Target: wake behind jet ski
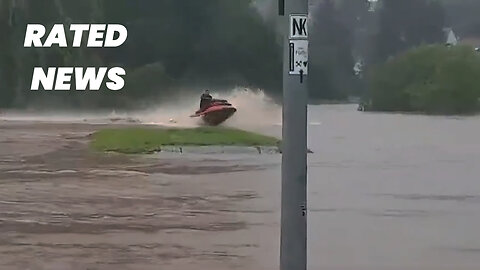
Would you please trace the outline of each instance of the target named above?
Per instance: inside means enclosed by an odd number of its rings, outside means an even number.
[[[208,125],[215,126],[219,125],[231,117],[237,110],[237,109],[230,104],[227,100],[213,99],[211,95],[209,94],[209,90],[207,90],[201,95],[200,109],[193,115],[190,117],[201,117],[204,122]]]

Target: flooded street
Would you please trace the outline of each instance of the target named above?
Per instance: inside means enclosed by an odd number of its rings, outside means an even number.
[[[124,269],[238,269],[269,270],[278,269],[280,202],[280,155],[235,154],[199,155],[161,154],[150,156],[129,156],[93,153],[87,147],[89,133],[111,124],[30,122],[26,120],[4,121],[0,120],[0,269],[93,269],[97,270]],[[309,156],[309,269],[342,270],[478,270],[480,263],[480,162],[480,117],[436,117],[412,115],[359,113],[353,105],[310,106],[309,147],[314,153]],[[281,136],[281,127],[274,124],[257,129],[263,133]]]
[[[316,154],[310,157],[309,189],[310,209],[310,269],[389,269],[393,270],[408,269],[423,270],[478,269],[480,265],[480,235],[478,231],[480,224],[480,143],[480,117],[434,117],[410,115],[354,113],[349,106],[326,106],[319,110],[311,109],[311,120],[321,122],[319,126],[310,126],[310,145]]]

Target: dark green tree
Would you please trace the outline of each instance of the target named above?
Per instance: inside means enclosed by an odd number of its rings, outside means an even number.
[[[189,86],[200,92],[200,87],[214,87],[222,89],[238,85],[263,88],[274,94],[281,94],[281,52],[273,27],[269,26],[257,11],[251,1],[197,0],[86,0],[82,1],[72,0],[6,0],[0,2],[0,32],[2,36],[0,43],[0,77],[2,81],[0,88],[0,106],[24,106],[31,103],[59,100],[59,104],[85,107],[124,106],[128,103],[136,103],[140,99],[160,98],[170,95],[176,89]],[[64,23],[67,29],[71,23],[120,23],[126,25],[129,31],[129,38],[123,46],[114,49],[102,48],[59,48],[55,46],[51,48],[23,48],[23,40],[27,23],[40,23],[45,25],[49,31],[54,23]],[[117,93],[109,91],[49,93],[28,91],[34,66],[68,66],[120,66],[127,68],[128,75],[125,90]],[[71,33],[67,38],[72,39]]]
[[[352,54],[352,32],[345,23],[340,20],[340,13],[333,0],[325,0],[318,3],[314,8],[312,14],[310,37],[310,74],[312,74],[309,79],[310,97],[315,100],[320,99],[344,99],[355,89],[353,72],[354,62]]]
[[[411,111],[438,114],[461,114],[479,111],[480,84],[477,78],[480,71],[480,57],[471,47],[465,46],[447,47],[443,45],[429,45],[413,49],[390,60],[372,70],[370,76],[369,95],[371,102],[371,109],[382,111]]]
[[[372,46],[371,61],[375,63],[384,61],[390,57],[395,55],[408,49],[422,44],[445,43],[445,35],[443,30],[445,26],[445,11],[440,1],[418,0],[382,0],[382,6],[379,16],[379,31],[375,37]]]

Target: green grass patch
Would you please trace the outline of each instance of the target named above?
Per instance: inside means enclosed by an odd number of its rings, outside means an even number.
[[[163,129],[157,128],[137,128],[107,129],[99,131],[93,134],[91,146],[94,150],[132,154],[153,153],[161,150],[162,146],[278,146],[281,141],[275,138],[237,129],[213,127],[201,127],[188,129],[167,128]]]

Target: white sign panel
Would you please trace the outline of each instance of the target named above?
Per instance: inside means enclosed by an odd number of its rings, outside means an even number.
[[[289,60],[290,58],[289,67],[289,74],[292,75],[308,75],[308,64],[309,66],[308,57],[308,47],[309,43],[308,40],[290,40],[289,49],[289,55],[290,53]]]
[[[294,14],[290,15],[290,39],[307,39],[308,37],[308,16],[306,15],[297,15]]]

